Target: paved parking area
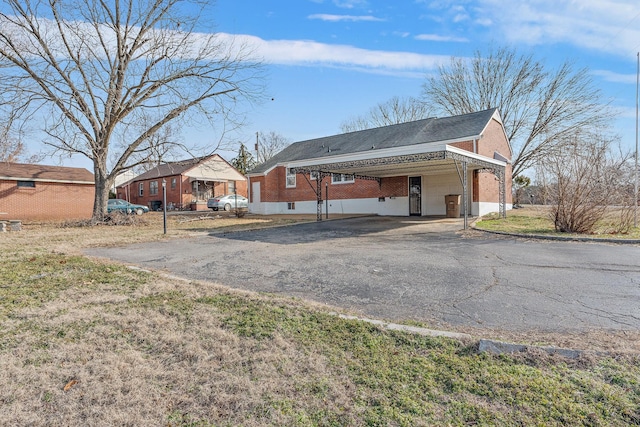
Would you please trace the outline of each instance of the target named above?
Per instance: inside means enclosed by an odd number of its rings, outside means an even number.
[[[361,217],[260,230],[217,234],[159,243],[138,244],[122,248],[97,248],[86,252],[91,255],[115,259],[149,268],[164,270],[179,276],[216,282],[236,288],[295,296],[352,310],[358,314],[393,321],[419,320],[431,323],[494,328],[516,331],[584,331],[596,329],[640,330],[640,246],[530,240],[486,235],[478,232],[460,233],[460,220],[431,221],[420,218]]]

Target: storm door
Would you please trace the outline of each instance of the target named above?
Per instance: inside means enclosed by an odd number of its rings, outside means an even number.
[[[420,176],[416,177],[409,177],[409,212],[411,216],[421,216],[421,177]]]

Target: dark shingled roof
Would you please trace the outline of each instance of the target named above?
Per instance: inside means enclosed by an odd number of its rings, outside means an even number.
[[[201,162],[210,157],[209,155],[205,157],[201,157],[165,163],[159,165],[147,171],[131,180],[132,181],[138,181],[148,179],[178,175],[183,173],[196,166]]]
[[[374,147],[378,149],[385,149],[427,143],[469,138],[480,135],[487,125],[496,110],[496,108],[462,115],[440,118],[431,118],[399,124],[353,132],[293,143],[272,158],[251,170],[249,174],[264,173],[276,165],[288,162],[314,158],[320,158],[369,151]]]
[[[82,168],[55,166],[32,164],[11,163],[7,162],[0,162],[0,179],[36,180],[41,181],[57,181],[79,183],[94,183],[94,175],[86,169]]]

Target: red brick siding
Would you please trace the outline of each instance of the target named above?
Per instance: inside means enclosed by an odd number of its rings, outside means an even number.
[[[132,182],[127,190],[125,185],[117,188],[117,197],[123,199],[128,200],[132,203],[150,206],[151,201],[162,200],[162,182],[163,178],[155,178],[146,180]],[[178,175],[165,177],[166,182],[167,200],[167,204],[172,203],[175,205],[180,204],[186,207],[190,205],[193,199],[192,192],[192,184],[189,177]],[[215,182],[213,186],[214,195],[223,195],[229,193],[229,187],[227,182]],[[236,191],[245,197],[247,193],[247,186],[246,179],[242,181],[236,181]],[[158,181],[158,194],[154,195],[150,195],[150,181]],[[139,196],[139,185],[141,181],[143,184],[143,196]],[[176,180],[175,188],[172,188],[171,183],[174,177]]]
[[[477,153],[486,157],[493,158],[496,151],[506,158],[510,159],[512,155],[507,139],[500,124],[496,120],[491,120],[484,133],[482,138],[476,142]],[[473,202],[499,202],[498,187],[499,183],[494,175],[489,173],[484,173],[480,174],[474,173],[473,186]],[[511,190],[512,184],[511,180],[512,166],[508,164],[505,171],[506,197],[506,204],[512,203],[512,197]],[[458,148],[473,152],[473,141],[466,141],[462,142],[451,144],[451,145]]]
[[[25,221],[56,220],[60,221],[72,219],[89,219],[92,215],[95,188],[93,184],[79,184],[61,183],[35,182],[35,188],[17,188],[17,181],[0,181],[0,212],[7,213],[0,216],[0,220],[16,219]]]
[[[388,197],[400,197],[408,195],[408,181],[406,176],[382,178],[381,182],[358,179],[351,183],[339,183],[333,184],[330,176],[324,178],[321,185],[322,189],[322,197],[325,198],[326,191],[328,182],[329,200]],[[251,177],[251,183],[260,182],[261,202],[309,201],[317,200],[315,190],[317,184],[315,180],[307,180],[303,174],[296,174],[296,187],[286,188],[286,171],[284,167],[277,167],[269,173],[267,177]]]
[[[478,154],[488,157],[493,158],[496,151],[506,158],[511,159],[512,153],[502,127],[497,121],[491,120],[482,138],[478,143]],[[486,176],[480,180],[480,201],[498,202],[497,182],[492,174],[480,174]],[[506,204],[512,204],[512,178],[511,180],[512,169],[511,164],[507,164],[505,173],[506,189]],[[495,190],[492,189],[495,183]]]
[[[457,148],[472,152],[474,151],[473,146],[473,141],[463,141],[465,142],[461,142],[450,144],[448,145],[450,145]]]

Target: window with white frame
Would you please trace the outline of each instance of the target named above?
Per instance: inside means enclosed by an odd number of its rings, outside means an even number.
[[[339,174],[333,173],[332,176],[332,184],[334,184],[353,183],[355,180],[354,175],[346,174]]]
[[[310,179],[313,180],[317,180],[318,178],[318,172],[314,171],[311,171],[310,174]]]
[[[290,188],[292,187],[296,187],[296,173],[292,172],[290,168],[286,168],[286,187]]]
[[[139,184],[139,195],[141,198],[144,194],[144,184],[145,183],[141,182]]]
[[[157,195],[158,193],[158,181],[150,181],[150,195]]]

